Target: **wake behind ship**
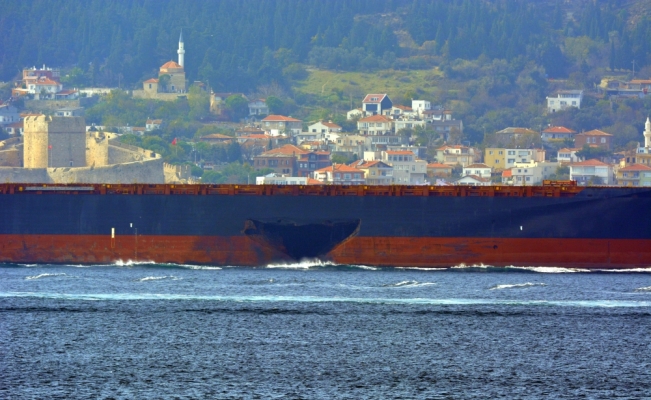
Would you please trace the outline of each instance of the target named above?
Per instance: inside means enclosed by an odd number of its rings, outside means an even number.
[[[545,186],[530,187],[339,186],[171,185],[54,185],[0,184],[0,262],[97,264],[128,260],[168,263],[254,266],[316,259],[338,263],[383,266],[443,267],[461,264],[504,266],[548,266],[586,268],[631,268],[651,266],[651,188],[581,188],[569,183],[554,185],[549,182]]]

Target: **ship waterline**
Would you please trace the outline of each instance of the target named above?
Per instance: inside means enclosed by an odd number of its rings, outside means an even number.
[[[257,266],[314,259],[337,263],[382,266],[444,267],[458,264],[504,266],[516,265],[606,269],[648,267],[651,263],[651,190],[640,188],[581,188],[571,185],[550,185],[535,187],[465,187],[335,186],[299,187],[219,185],[88,185],[82,186],[0,184],[0,262],[70,263],[91,264],[128,260],[167,263]]]

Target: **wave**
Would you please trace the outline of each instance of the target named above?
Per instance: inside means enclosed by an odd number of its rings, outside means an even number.
[[[182,280],[183,278],[176,277],[172,275],[168,276],[150,276],[142,278],[137,280],[138,282],[155,281],[168,279],[171,280]]]
[[[49,277],[66,276],[66,274],[64,273],[45,273],[41,274],[32,276],[28,276],[24,279],[29,280],[33,280],[45,278]]]
[[[595,270],[595,272],[600,272],[621,273],[651,273],[651,267],[647,268],[643,268],[621,269],[603,269]]]
[[[534,283],[526,282],[528,283],[516,284],[506,284],[496,285],[490,288],[490,290],[499,290],[503,289],[520,288],[525,288],[539,286],[546,286],[546,284],[544,283]]]
[[[648,287],[643,287],[635,289],[635,291],[640,292],[651,292],[651,286],[646,286]]]
[[[298,269],[303,270],[316,268],[321,267],[330,267],[339,265],[332,262],[317,260],[301,260],[300,262],[294,263],[268,264],[265,268],[276,269]]]
[[[457,305],[461,306],[470,305],[542,306],[584,307],[589,308],[651,307],[651,301],[609,300],[509,300],[448,298],[444,299],[424,298],[376,298],[299,296],[276,296],[272,295],[260,296],[229,296],[207,295],[161,294],[152,293],[91,294],[14,292],[0,292],[0,298],[33,298],[88,301],[103,301],[174,300],[230,302],[245,303],[277,303],[281,302],[302,303],[349,303],[399,305],[429,305],[440,306]]]
[[[427,286],[434,285],[437,283],[431,282],[420,282],[413,280],[405,280],[407,281],[403,281],[393,284],[386,284],[381,286],[386,287],[407,288],[409,288]]]

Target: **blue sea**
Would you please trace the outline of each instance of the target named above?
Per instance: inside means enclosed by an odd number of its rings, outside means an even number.
[[[113,265],[0,265],[0,399],[204,399],[485,399],[490,398],[531,399],[634,399],[651,398],[651,269],[617,272],[540,268],[459,267],[435,270],[336,265],[314,262],[256,268],[142,264],[126,262]]]

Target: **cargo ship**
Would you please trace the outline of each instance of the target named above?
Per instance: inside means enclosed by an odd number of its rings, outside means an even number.
[[[474,187],[460,186],[324,186],[88,184],[66,185],[0,184],[0,263],[56,263],[101,264],[127,260],[200,265],[262,266],[274,263],[293,263],[304,259],[376,266],[438,267],[460,265],[523,266],[611,269],[646,267],[651,265],[651,188],[578,187],[572,182],[545,182],[543,186],[525,187],[497,186]]]

